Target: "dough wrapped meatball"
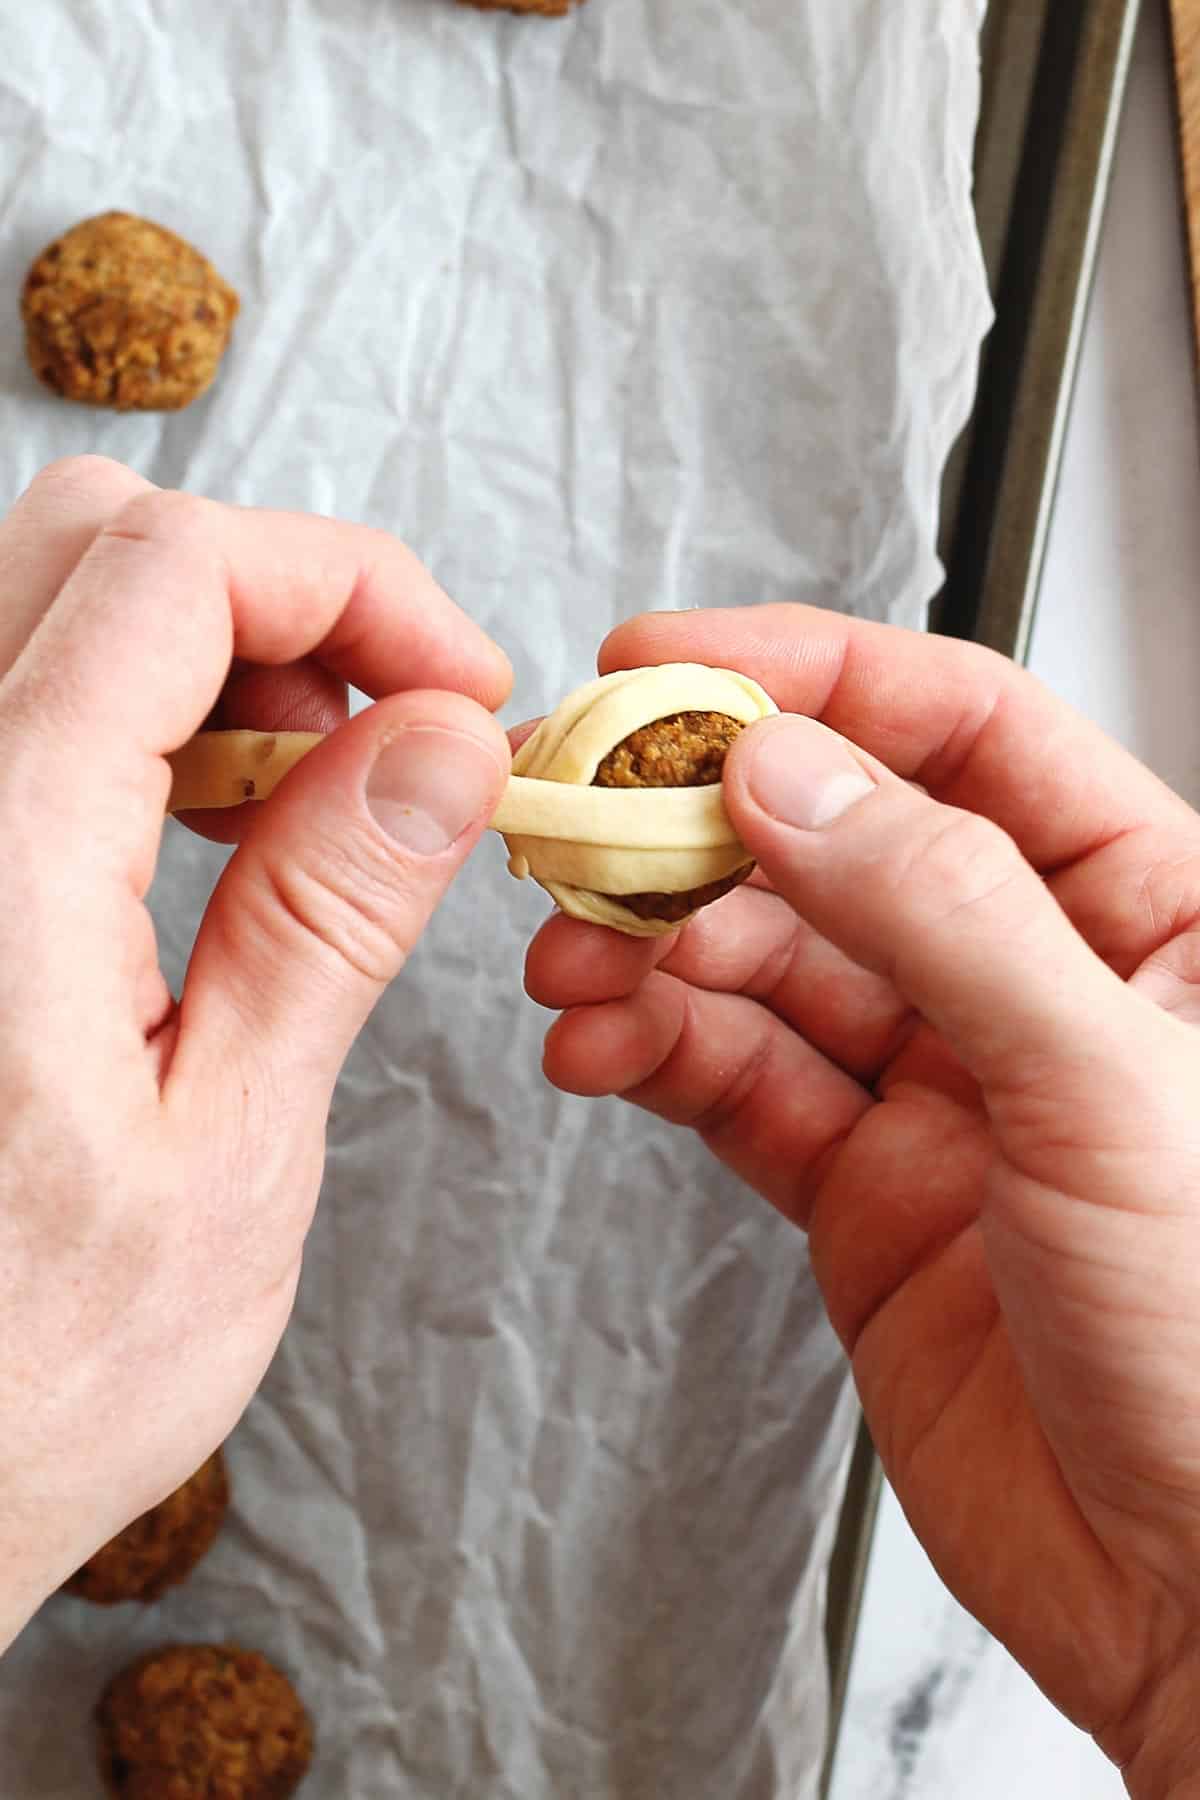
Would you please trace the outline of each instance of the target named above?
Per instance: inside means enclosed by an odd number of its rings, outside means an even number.
[[[520,879],[532,874],[566,913],[637,936],[662,935],[747,877],[754,865],[730,825],[720,797],[719,777],[728,748],[745,725],[778,710],[759,684],[731,671],[690,664],[673,664],[605,676],[570,695],[535,731],[513,758],[514,777],[495,820],[510,849],[510,871]]]
[[[662,935],[746,878],[754,867],[724,811],[719,783],[727,749],[744,726],[779,710],[758,683],[735,672],[692,664],[672,664],[609,675],[576,690],[537,728],[513,758],[513,777],[490,824],[505,836],[515,877],[534,876],[564,912],[637,936]],[[172,757],[171,811],[184,811],[262,798],[321,738],[310,733],[201,732]]]

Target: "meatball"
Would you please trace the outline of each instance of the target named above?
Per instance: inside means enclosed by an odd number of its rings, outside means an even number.
[[[725,713],[685,712],[669,716],[638,729],[614,747],[599,764],[592,785],[629,788],[712,786],[720,781],[726,753],[745,726]],[[755,866],[751,861],[721,879],[681,893],[641,893],[607,896],[640,918],[679,922],[701,907],[723,896],[746,879]]]
[[[139,1658],[110,1682],[96,1707],[100,1771],[108,1793],[117,1800],[287,1800],[296,1790],[308,1768],[312,1752],[312,1728],[307,1712],[288,1679],[261,1654],[232,1644],[170,1646]]]
[[[688,787],[712,785],[720,781],[726,753],[743,728],[741,722],[718,712],[686,712],[663,718],[634,732],[615,746],[599,764],[593,785],[609,787]]]
[[[98,1605],[111,1605],[130,1600],[149,1602],[186,1578],[212,1545],[225,1516],[229,1499],[229,1486],[223,1453],[218,1449],[187,1482],[101,1548],[63,1585],[65,1591]]]
[[[214,378],[239,308],[238,296],[196,249],[166,228],[125,212],[110,212],[80,222],[41,252],[26,277],[21,300],[28,357],[36,375],[48,388],[72,401],[124,410],[175,410],[186,406],[209,387]]]

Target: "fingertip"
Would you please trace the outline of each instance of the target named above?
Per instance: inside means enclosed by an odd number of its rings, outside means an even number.
[[[55,459],[40,469],[18,499],[17,506],[26,499],[35,497],[49,501],[52,510],[85,506],[100,518],[121,507],[136,494],[155,490],[152,482],[113,458],[91,452],[72,454]]]
[[[672,623],[682,615],[677,609],[647,610],[618,624],[603,639],[597,654],[597,671],[602,676],[625,669],[646,666],[673,659],[665,647],[675,627]]]
[[[681,983],[653,972],[629,995],[601,1002],[568,1008],[548,1031],[542,1065],[550,1081],[567,1092],[592,1097],[628,1093],[647,1081],[669,1058],[679,1041],[686,1017],[686,1001]]]
[[[462,695],[424,692],[404,696],[382,706],[364,789],[367,808],[375,824],[403,855],[460,862],[478,839],[495,810],[508,777],[510,757],[505,733],[490,714]]]
[[[602,926],[556,913],[542,925],[526,952],[525,991],[539,1005],[558,1010],[581,1004],[593,1004],[630,995],[674,945],[675,938],[634,939]]]
[[[564,1072],[560,1065],[562,1057],[562,1043],[568,1015],[562,1014],[551,1023],[546,1032],[542,1048],[541,1065],[544,1076],[553,1085],[567,1092],[573,1091],[563,1077]]]
[[[552,931],[560,916],[556,913],[541,925],[526,948],[523,971],[523,984],[525,993],[534,1003],[549,1009],[558,1010],[553,999],[555,989],[552,979],[548,977],[547,963],[553,964],[555,935]],[[546,943],[548,933],[550,938],[549,949]]]
[[[507,729],[507,736],[511,751],[514,755],[533,733],[541,722],[541,717],[524,721]]]
[[[602,1063],[594,1053],[595,1028],[599,1022],[596,1016],[598,1008],[570,1009],[560,1015],[548,1029],[543,1047],[542,1070],[547,1080],[560,1091],[581,1097],[598,1098],[609,1096],[616,1090],[606,1077]]]
[[[767,858],[782,834],[821,831],[878,788],[878,777],[870,771],[872,761],[832,730],[809,717],[787,713],[773,715],[750,724],[730,748],[724,771],[724,793],[731,818],[750,849]]]
[[[507,735],[488,707],[471,696],[448,690],[424,688],[411,690],[378,702],[372,710],[381,723],[386,721],[388,728],[414,728],[422,726],[454,732],[478,739],[495,758],[499,768],[506,779],[510,767],[511,757]]]
[[[480,703],[493,713],[505,704],[511,695],[515,677],[513,666],[506,652],[478,626],[483,641],[488,665],[485,670],[479,695]]]

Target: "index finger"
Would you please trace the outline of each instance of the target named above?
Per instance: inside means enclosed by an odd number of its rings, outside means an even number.
[[[247,730],[269,734],[291,732],[330,734],[350,716],[346,685],[311,657],[290,664],[267,666],[235,663],[225,683],[216,707],[203,724],[206,731]],[[187,828],[213,841],[228,844],[239,843],[252,826],[255,803],[232,807],[216,808],[176,815]]]
[[[876,757],[895,773],[920,784],[939,800],[989,817],[1015,838],[1027,860],[1044,873],[1071,863],[1140,823],[1180,823],[1190,818],[1190,809],[1137,760],[1024,670],[996,653],[968,643],[799,605],[776,605],[643,615],[619,626],[604,640],[598,659],[599,672],[685,660],[730,667],[759,681],[783,710],[812,716]]]

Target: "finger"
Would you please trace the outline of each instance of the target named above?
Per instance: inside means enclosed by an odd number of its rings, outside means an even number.
[[[532,719],[508,728],[507,733],[510,749],[513,755],[533,733],[541,721],[537,719]]]
[[[874,1103],[860,1085],[834,1067],[763,1008],[742,997],[701,993],[656,970],[626,999],[565,1012],[547,1035],[544,1059],[546,1077],[567,1092],[589,1095],[617,1094],[666,1120],[693,1128],[716,1156],[796,1223],[804,1225],[822,1172],[836,1149]]]
[[[938,1030],[985,1092],[998,1130],[1047,1132],[1068,1102],[1094,1108],[1097,1094],[1120,1084],[1147,1096],[1148,1116],[1154,1118],[1153,1079],[1124,1052],[1123,1043],[1144,1032],[1153,1038],[1176,1028],[1126,987],[1086,945],[1006,834],[981,817],[935,803],[814,721],[783,716],[750,728],[730,751],[723,782],[730,819],[777,889],[809,922],[857,962],[881,975]]]
[[[1185,1025],[1194,1028],[1200,1025],[1200,922],[1194,919],[1184,929],[1180,929],[1144,961],[1131,978],[1131,985],[1141,994]]]
[[[386,535],[322,519],[251,513],[178,494],[156,492],[137,497],[96,537],[10,676],[13,713],[23,724],[8,735],[12,779],[35,798],[53,791],[63,811],[73,801],[78,829],[107,809],[111,827],[102,841],[121,835],[121,855],[145,854],[158,835],[169,779],[163,755],[189,739],[215,704],[234,655],[256,663],[286,663],[313,653],[333,673],[372,694],[431,684],[466,693],[492,708],[508,691],[509,671],[506,657],[437,587],[408,551]],[[125,832],[117,833],[118,794]]]
[[[1065,865],[1148,819],[1177,823],[1189,809],[1145,767],[1018,666],[982,647],[803,606],[773,605],[644,615],[617,627],[600,648],[600,672],[683,659],[731,667],[760,681],[784,711],[814,716],[944,802],[989,817],[1009,833],[1035,868],[1043,872]]]
[[[1152,984],[1157,1002],[1183,1016],[1193,1016],[1200,996],[1200,961],[1196,954],[1195,933],[1200,920],[1200,819],[1194,814],[1180,829],[1147,824],[1120,837],[1088,859],[1050,878],[1050,889],[1087,941],[1119,975],[1148,990]]]
[[[525,988],[530,998],[540,1005],[559,1011],[582,1005],[589,1005],[629,996],[668,954],[673,940],[670,936],[655,938],[632,938],[606,927],[555,913],[541,926],[528,947],[525,964]]]
[[[715,993],[742,994],[765,1007],[836,1064],[870,1086],[912,1031],[916,1016],[886,979],[861,967],[803,921],[783,899],[763,890],[744,886],[697,914],[680,933],[663,939],[635,939],[558,915],[546,922],[532,942],[526,960],[526,990],[535,1001],[556,1010],[618,998],[632,993],[655,966],[693,987]]]
[[[168,1083],[184,1094],[218,1086],[236,1108],[248,1092],[290,1096],[306,1108],[323,1102],[351,1042],[385,985],[398,973],[455,873],[477,841],[507,779],[509,758],[503,733],[486,712],[463,696],[418,691],[381,702],[348,722],[291,771],[252,826],[222,876],[201,926],[182,995],[178,1043]]]
[[[234,666],[216,706],[204,723],[207,730],[251,730],[267,732],[330,733],[349,716],[348,694],[345,684],[311,657],[274,668],[242,664]],[[187,827],[212,841],[229,844],[242,841],[253,818],[253,804],[180,813],[176,815]]]
[[[329,733],[349,716],[349,698],[345,683],[312,656],[274,667],[236,663],[226,681],[214,716],[204,722],[209,729],[245,729],[270,732],[300,731]]]
[[[15,503],[0,527],[0,679],[11,667],[59,591],[97,535],[133,495],[152,490],[149,482],[116,462],[95,455],[63,459],[44,468]]]

